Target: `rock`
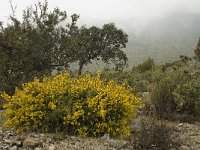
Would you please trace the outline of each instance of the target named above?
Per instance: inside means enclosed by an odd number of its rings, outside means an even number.
[[[56,149],[55,145],[51,145],[49,148],[49,150],[55,150]]]
[[[190,148],[184,145],[180,146],[178,150],[190,150]]]
[[[105,133],[103,137],[101,137],[101,141],[104,142],[106,142],[110,140],[110,136],[107,132],[106,135]]]
[[[18,147],[16,146],[14,146],[9,149],[11,150],[18,150]]]
[[[2,141],[4,137],[4,134],[0,133],[0,141]]]
[[[137,118],[131,121],[131,127],[134,128],[140,129],[141,127],[141,122],[142,118],[141,117],[137,117]]]
[[[8,136],[13,136],[14,134],[10,132],[9,131]]]
[[[13,142],[12,140],[6,139],[5,138],[4,143],[7,144],[11,145]]]
[[[21,147],[22,147],[22,141],[14,141],[13,144],[18,146]]]
[[[16,137],[16,141],[24,141],[25,139],[25,135],[17,135]]]
[[[32,138],[26,138],[23,143],[23,147],[26,148],[31,148],[29,147],[34,148],[40,145],[40,141],[39,143],[38,139]]]
[[[149,101],[150,99],[150,93],[148,92],[143,92],[142,95],[142,100],[145,101]]]
[[[179,123],[178,126],[179,127],[183,126],[183,123]]]
[[[9,150],[11,148],[9,146],[6,146],[2,147],[2,150]]]

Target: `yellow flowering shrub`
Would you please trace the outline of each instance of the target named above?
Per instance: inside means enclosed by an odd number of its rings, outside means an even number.
[[[132,89],[124,84],[120,85],[112,81],[107,82],[101,80],[99,75],[93,77],[88,75],[72,79],[68,73],[64,73],[52,78],[44,78],[41,82],[36,79],[32,82],[27,83],[22,86],[22,89],[17,89],[13,96],[10,96],[5,93],[1,96],[9,102],[4,106],[7,110],[5,115],[8,119],[3,126],[15,128],[19,131],[30,130],[37,130],[50,132],[53,131],[65,131],[71,134],[75,134],[83,136],[100,136],[108,132],[112,136],[124,137],[129,135],[131,130],[129,124],[130,124],[130,120],[136,117],[136,109],[142,106],[140,99],[134,96]]]

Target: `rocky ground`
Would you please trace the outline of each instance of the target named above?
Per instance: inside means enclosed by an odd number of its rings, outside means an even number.
[[[122,149],[127,150],[132,149],[131,146],[128,141],[112,139],[109,138],[109,135],[105,135],[104,137],[100,138],[83,138],[58,134],[39,134],[33,133],[25,135],[26,134],[19,135],[13,134],[15,133],[11,131],[7,131],[0,129],[0,150],[52,150],[109,150]]]
[[[176,125],[174,136],[175,138],[174,140],[181,145],[179,148],[179,150],[200,150],[200,122],[195,122],[197,123],[188,124],[190,123],[180,123]]]
[[[14,132],[10,130],[6,130],[1,128],[1,125],[0,128],[0,150],[133,150],[132,146],[129,141],[123,140],[113,139],[108,136],[110,135],[106,135],[100,138],[84,138],[59,134],[45,134],[37,133],[17,134]],[[178,147],[171,148],[171,150],[200,150],[200,122],[192,123],[193,124],[186,123],[182,123],[173,122],[169,123],[174,125],[175,130],[173,134],[173,141],[177,143],[179,143]]]

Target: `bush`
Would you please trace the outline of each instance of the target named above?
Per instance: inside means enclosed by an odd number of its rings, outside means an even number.
[[[0,96],[0,110],[4,109],[3,108],[4,101]]]
[[[184,82],[179,84],[178,85],[174,91],[173,94],[177,107],[177,111],[180,113],[185,113],[190,115],[194,115],[195,116],[200,114],[200,75],[199,75],[195,77],[194,78],[194,74],[193,77],[188,79]]]
[[[155,62],[154,59],[149,57],[148,59],[141,64],[139,64],[136,68],[142,72],[148,71],[152,70],[155,66]]]
[[[154,106],[155,104],[156,115],[160,118],[165,118],[169,119],[173,113],[174,112],[176,111],[176,107],[173,95],[173,90],[174,90],[176,86],[176,82],[171,77],[167,77],[163,76],[163,78],[155,84],[151,93],[151,99]]]
[[[200,37],[196,47],[194,51],[196,60],[200,62]]]
[[[139,72],[136,70],[132,70],[134,71],[127,71],[122,73],[116,72],[105,72],[101,74],[101,78],[104,79],[109,80],[113,80],[120,84],[125,82],[126,83],[135,90],[135,92],[139,93],[140,92],[147,92],[149,90],[149,86],[151,81],[153,77],[154,72],[150,71],[148,71],[144,73]]]
[[[172,117],[176,114],[179,114],[198,115],[200,111],[200,94],[199,96],[200,90],[200,77],[200,73],[198,67],[194,65],[186,65],[184,66],[176,67],[176,69],[172,68],[173,69],[168,69],[155,84],[153,89],[151,93],[151,99],[155,106],[158,117],[170,119]]]
[[[158,149],[162,150],[166,150],[170,149],[170,145],[173,143],[172,138],[173,129],[171,126],[167,125],[166,126],[166,122],[158,120],[157,120],[154,118],[142,118],[141,122],[140,123],[140,127],[138,130],[134,130],[133,135],[131,139],[131,143],[132,143],[134,149],[143,150]]]
[[[140,99],[133,95],[132,89],[125,85],[119,85],[112,81],[107,82],[100,80],[99,76],[92,77],[88,75],[77,78],[70,78],[69,74],[65,73],[52,78],[44,78],[41,82],[36,79],[32,82],[27,83],[22,86],[22,89],[16,89],[14,95],[10,96],[5,93],[1,96],[9,102],[5,106],[8,119],[4,125],[6,127],[12,127],[20,131],[35,130],[51,132],[58,131],[65,131],[71,134],[75,134],[85,136],[101,136],[108,132],[111,136],[120,137],[124,137],[129,135],[131,131],[129,124],[130,124],[130,120],[136,117],[136,109],[142,106]]]

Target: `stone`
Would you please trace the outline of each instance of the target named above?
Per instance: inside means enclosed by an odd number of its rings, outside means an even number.
[[[9,149],[11,150],[18,150],[18,147],[16,146],[14,146]]]
[[[33,138],[26,138],[23,143],[23,147],[26,148],[31,148],[29,147],[34,148],[40,145],[40,143],[37,139]]]
[[[13,136],[14,135],[11,131],[10,133],[9,131],[8,136]]]
[[[0,133],[0,141],[2,141],[4,137],[4,136],[5,135]]]
[[[178,150],[190,150],[190,148],[184,145],[180,146]]]
[[[110,136],[107,132],[105,135],[104,133],[104,137],[103,135],[100,140],[102,141],[100,142],[104,142],[102,143],[107,142],[110,140]]]
[[[40,137],[44,137],[46,135],[44,134],[40,134]]]
[[[21,147],[22,147],[22,141],[14,141],[13,144],[18,146]]]
[[[4,143],[8,144],[12,144],[14,142],[12,140],[6,139],[5,138]]]
[[[49,148],[49,150],[55,150],[56,149],[55,145],[51,145]]]
[[[183,123],[179,123],[178,126],[179,127],[183,126]]]
[[[142,100],[145,101],[149,101],[150,99],[150,93],[148,92],[143,92],[142,95]]]

